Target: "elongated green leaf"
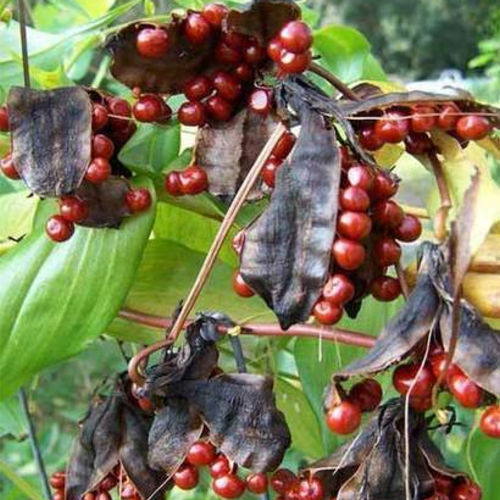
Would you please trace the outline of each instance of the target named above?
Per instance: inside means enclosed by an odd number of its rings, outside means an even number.
[[[4,435],[11,435],[18,439],[24,434],[26,433],[26,423],[17,397],[15,395],[0,403],[0,437]]]
[[[165,240],[153,240],[148,244],[135,281],[125,303],[127,307],[154,314],[165,316],[171,315],[181,300],[185,298],[204,260],[204,254],[196,252],[173,242]],[[196,305],[196,311],[222,311],[237,321],[265,313],[263,317],[259,316],[260,321],[272,320],[273,315],[259,298],[243,299],[234,293],[232,285],[233,268],[219,261],[215,266],[210,278]],[[116,320],[108,329],[108,333],[123,339],[139,342],[150,342],[159,339],[163,331],[139,327],[121,320]]]
[[[120,229],[90,229],[78,227],[70,240],[61,244],[51,243],[44,233],[43,224],[37,224],[35,230],[14,249],[0,259],[0,338],[0,380],[0,397],[6,397],[40,370],[78,353],[92,340],[101,334],[116,315],[132,283],[154,220],[154,206],[145,213],[125,220]],[[52,200],[41,203],[36,220],[43,220],[56,210]],[[151,182],[141,183],[151,188]]]
[[[24,495],[31,500],[44,500],[43,496],[29,483],[24,479],[8,464],[2,460],[0,460],[0,474],[6,478],[14,484],[20,491]]]
[[[179,154],[181,138],[180,133],[180,127],[177,122],[173,122],[167,126],[161,126],[150,124],[142,124],[134,135],[120,151],[119,158],[121,162],[135,172],[142,174],[156,176],[166,169],[169,165]]]
[[[30,231],[32,221],[38,202],[38,198],[30,195],[29,191],[21,191],[0,196],[0,243],[5,243],[9,238],[19,238],[25,235]]]

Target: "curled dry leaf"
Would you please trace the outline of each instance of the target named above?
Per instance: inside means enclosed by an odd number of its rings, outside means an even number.
[[[289,430],[282,414],[275,406],[272,380],[261,376],[245,374],[238,375],[218,374],[213,356],[214,344],[206,338],[213,338],[220,316],[203,314],[189,326],[188,341],[179,351],[167,353],[165,361],[149,370],[144,390],[150,394],[163,396],[164,408],[157,413],[149,438],[150,444],[150,464],[164,471],[170,476],[182,462],[194,440],[198,438],[206,425],[208,439],[233,461],[254,471],[271,471],[280,464],[291,440]]]
[[[75,443],[67,472],[66,487],[66,500],[79,500],[87,492],[95,491],[102,480],[120,463],[143,499],[159,500],[163,496],[167,483],[165,474],[152,469],[147,462],[147,437],[153,419],[146,415],[130,400],[126,390],[124,380],[118,380],[112,394],[105,397],[100,397],[92,404],[88,414],[82,423],[78,437]]]
[[[36,194],[43,197],[58,197],[75,192],[81,183],[91,158],[91,104],[88,95],[82,88],[76,87],[61,88],[47,91],[42,91],[16,87],[12,87],[9,93],[7,103],[9,113],[12,136],[12,157],[17,170],[29,189]]]
[[[194,162],[205,170],[208,176],[210,193],[226,198],[232,198],[235,194],[276,127],[277,121],[273,115],[264,118],[246,108],[236,115],[230,122],[213,124],[199,129],[196,136],[195,157]],[[254,200],[262,197],[262,182],[260,186],[256,186],[247,199]]]
[[[327,277],[336,225],[338,192],[340,181],[340,158],[335,132],[326,125],[324,118],[301,99],[296,99],[292,104],[300,117],[301,129],[296,146],[290,158],[278,169],[276,187],[272,194],[270,204],[264,212],[245,232],[245,242],[241,256],[241,272],[246,283],[265,300],[268,305],[276,314],[282,327],[286,329],[295,323],[307,320]]]
[[[125,195],[130,189],[128,182],[124,179],[116,177],[111,178],[98,184],[93,184],[86,181],[83,182],[76,193],[79,198],[86,202],[89,209],[88,217],[79,223],[82,226],[98,228],[107,227],[114,228],[118,228],[125,217],[131,214],[129,209],[125,201]]]
[[[358,436],[338,449],[335,453],[312,464],[302,471],[306,473],[312,473],[322,481],[327,497],[339,500],[357,500],[361,498],[368,498],[372,500],[400,499],[405,498],[405,457],[404,408],[404,399],[393,399],[379,409]],[[409,444],[411,451],[411,458],[409,471],[412,494],[411,498],[428,498],[434,494],[435,489],[433,476],[440,474],[455,480],[467,478],[463,473],[454,470],[446,465],[441,454],[427,435],[425,417],[410,410],[409,419]]]
[[[353,376],[374,374],[384,370],[414,352],[418,345],[431,334],[438,334],[442,341],[445,351],[449,351],[452,335],[451,314],[453,302],[452,298],[450,272],[448,265],[448,248],[425,242],[421,250],[421,258],[417,283],[404,307],[389,322],[378,337],[374,347],[363,357],[355,361],[333,376],[333,380],[325,398],[325,407],[330,407],[337,394],[336,386],[339,381]],[[500,396],[500,333],[487,325],[476,310],[463,298],[460,302],[460,323],[455,354],[453,360],[468,376],[489,393]]]
[[[226,23],[228,30],[233,31],[257,38],[262,42],[267,43],[276,35],[283,25],[290,21],[300,18],[301,12],[297,4],[292,0],[253,0],[238,10],[233,9],[229,12]]]

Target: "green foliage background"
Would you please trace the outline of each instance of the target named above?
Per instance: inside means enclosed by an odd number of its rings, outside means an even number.
[[[0,178],[0,389],[0,497],[4,500],[40,499],[40,487],[26,436],[26,425],[14,393],[21,384],[26,384],[49,473],[65,466],[78,423],[99,380],[126,369],[116,340],[136,342],[125,346],[128,355],[162,335],[160,331],[133,325],[115,317],[122,304],[156,314],[169,314],[189,288],[226,210],[216,199],[206,194],[188,200],[174,200],[158,190],[156,221],[149,214],[128,223],[122,230],[93,232],[79,227],[74,240],[58,248],[43,237],[39,223],[54,206],[49,202],[39,203],[16,183]],[[200,0],[153,1],[74,0],[31,2],[29,42],[32,79],[36,87],[47,88],[76,83],[102,87],[130,98],[130,92],[109,77],[109,56],[100,48],[105,36],[123,23],[147,15],[160,15],[172,7],[199,8],[204,2]],[[285,460],[291,468],[330,452],[341,442],[324,429],[321,395],[331,373],[361,354],[359,349],[308,339],[242,339],[250,370],[274,376],[278,405],[285,413],[293,435],[293,447]],[[417,67],[421,74],[432,72],[427,59],[405,60],[405,54],[417,52],[416,45],[395,44],[396,53],[387,48],[391,28],[375,21],[376,16],[367,16],[361,0],[340,3],[333,13],[329,1],[303,3],[306,17],[313,25],[328,14],[335,21],[341,14],[363,28],[367,37],[351,26],[323,24],[317,31],[315,48],[325,66],[346,82],[386,79],[382,66],[391,71]],[[160,187],[163,173],[189,161],[179,126],[174,122],[166,128],[144,124],[122,152],[119,159],[146,182]],[[467,426],[453,429],[449,436],[438,431],[434,434],[450,462],[473,473],[485,488],[485,500],[495,500],[500,481],[497,472],[500,447],[473,431],[478,415],[465,411],[458,416]],[[239,321],[254,317],[263,322],[272,318],[259,299],[241,300],[232,293],[230,278],[237,262],[229,245],[225,246],[197,309],[223,310]],[[17,22],[0,23],[0,103],[11,85],[22,83]],[[342,321],[341,326],[375,335],[400,306],[400,302],[388,306],[367,299],[359,319]],[[427,15],[414,13],[426,2],[386,1],[377,3],[376,12],[394,26],[404,18],[408,32],[414,33],[412,22]],[[430,48],[444,58],[451,57],[441,67],[469,58],[475,53],[468,41],[458,55],[440,47],[438,24],[425,35],[424,52]],[[211,497],[207,477],[202,478],[204,487],[188,493],[173,491],[170,497],[188,500]],[[96,301],[95,294],[104,290],[96,278],[111,270],[107,297]],[[222,345],[222,365],[225,370],[235,370],[229,345]],[[238,221],[240,228],[263,207],[246,207]],[[11,342],[14,322],[25,347]],[[391,397],[390,374],[380,378],[386,389],[386,397]],[[0,154],[8,150],[8,137],[0,135]],[[44,286],[30,287],[30,268],[34,282],[42,276]],[[48,328],[52,314],[57,316],[59,328]],[[16,244],[8,237],[18,237],[28,234],[21,244]],[[8,3],[0,0],[0,15]],[[408,166],[409,178],[418,174]],[[77,290],[78,304],[71,302]],[[383,57],[383,66],[373,54]],[[489,8],[483,0],[478,8]]]

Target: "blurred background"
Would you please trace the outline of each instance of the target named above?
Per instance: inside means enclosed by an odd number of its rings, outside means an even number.
[[[435,90],[447,85],[459,86],[470,90],[480,99],[495,104],[500,103],[500,2],[493,0],[309,0],[302,2],[307,20],[319,31],[317,52],[325,57],[325,63],[345,81],[394,79],[415,88]],[[92,0],[27,0],[32,79],[37,87],[48,88],[75,83],[99,87],[127,95],[127,90],[109,77],[110,58],[101,47],[105,37],[116,26],[147,15],[162,14],[173,8],[198,8],[205,3],[201,0],[150,1]],[[328,452],[338,445],[338,441],[321,431],[321,390],[332,371],[360,353],[355,349],[308,340],[297,342],[281,339],[244,344],[251,367],[275,374],[278,388],[278,400],[290,423],[295,445],[287,460],[291,466]],[[92,393],[100,380],[114,372],[122,371],[126,366],[114,339],[104,336],[77,357],[43,373],[27,388],[30,408],[38,433],[41,448],[49,473],[65,467],[71,445]],[[27,435],[26,421],[16,396],[0,404],[0,499],[5,500],[41,500],[42,495]],[[450,461],[470,472],[479,465],[474,461],[487,452],[489,465],[483,463],[477,473],[488,477],[485,489],[492,492],[500,485],[499,474],[486,474],[483,467],[498,467],[500,451],[476,435],[473,442],[467,430],[457,428],[448,436],[438,436]],[[16,7],[8,1],[0,0],[0,103],[11,85],[22,83]],[[390,307],[367,303],[358,322],[344,325],[375,335],[384,321],[395,312]],[[211,494],[201,489],[194,492],[172,493],[172,497],[180,499],[208,498]],[[225,356],[222,363],[225,368],[233,370],[231,356]],[[472,426],[470,411],[458,417]],[[300,388],[298,375],[309,385]],[[484,500],[494,500],[499,497],[489,496]],[[236,5],[243,2],[234,1],[227,4]],[[336,28],[325,31],[332,23]]]

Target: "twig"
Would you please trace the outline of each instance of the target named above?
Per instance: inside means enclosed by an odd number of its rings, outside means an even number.
[[[312,62],[308,69],[313,73],[319,76],[327,81],[343,95],[350,100],[354,101],[358,101],[360,100],[356,93],[351,89],[343,82],[324,68],[316,63]]]
[[[196,279],[168,336],[169,340],[173,342],[177,338],[208,278],[227,235],[232,227],[237,215],[259,175],[265,163],[269,157],[272,151],[282,136],[287,130],[284,125],[280,123],[275,130],[253,165],[233,200],[225,216]]]
[[[247,369],[244,355],[241,343],[239,336],[231,335],[230,337],[230,341],[237,367],[238,373],[246,373]]]
[[[22,59],[23,73],[24,81],[24,85],[26,88],[30,88],[30,75],[29,66],[28,47],[26,29],[25,5],[24,0],[18,0],[19,18],[19,23],[21,43]]]
[[[437,238],[441,242],[445,240],[447,231],[446,227],[449,211],[452,207],[452,203],[450,194],[441,163],[435,151],[428,152],[428,157],[430,161],[436,181],[441,201],[441,204],[435,216],[434,223],[434,231]]]
[[[21,405],[28,427],[28,434],[31,448],[38,471],[40,481],[45,497],[50,500],[52,495],[43,459],[37,438],[33,421],[30,414],[28,402],[25,390],[21,388],[18,393],[20,405]]]
[[[425,208],[418,207],[402,204],[400,204],[401,207],[407,215],[411,215],[420,219],[430,219],[430,216],[428,212]]]

